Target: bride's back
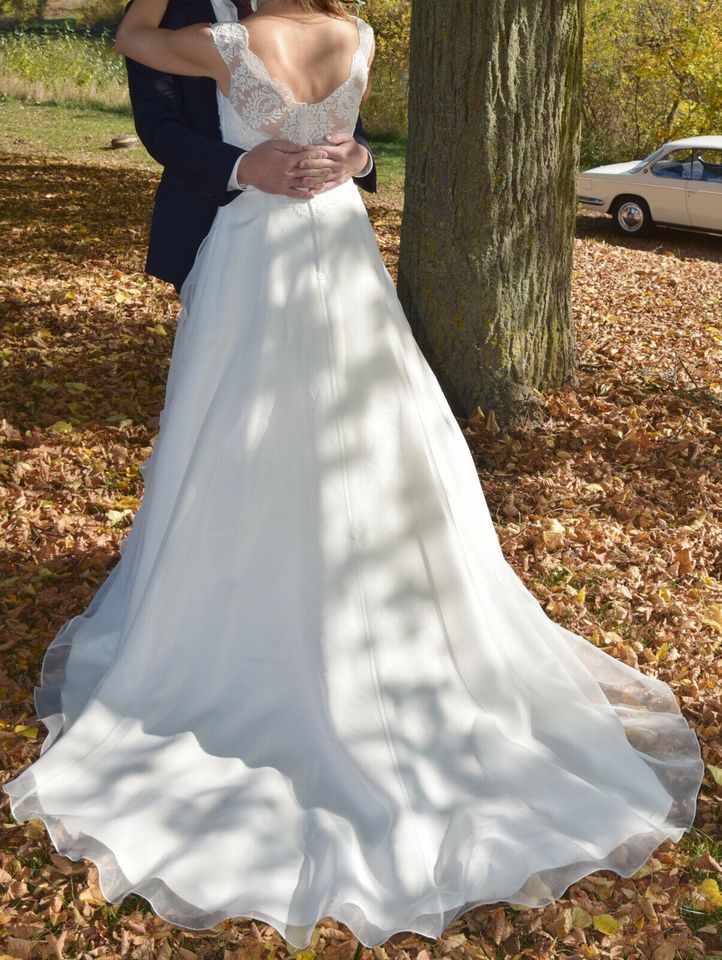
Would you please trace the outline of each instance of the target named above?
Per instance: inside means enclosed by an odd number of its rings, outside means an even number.
[[[261,12],[244,19],[244,24],[248,32],[249,48],[263,63],[271,77],[284,83],[299,102],[311,103],[320,101],[348,79],[354,55],[359,45],[359,34],[355,18],[319,14],[311,16],[301,14],[280,16]]]
[[[311,17],[260,14],[237,21],[211,24],[214,41],[228,68],[231,80],[227,94],[219,88],[219,109],[223,139],[248,150],[267,139],[280,138],[302,145],[322,142],[327,133],[353,132],[368,84],[369,63],[373,50],[373,29],[358,17],[334,17],[326,15]]]

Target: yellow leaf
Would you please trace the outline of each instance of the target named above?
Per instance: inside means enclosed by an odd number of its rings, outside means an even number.
[[[611,914],[601,914],[593,916],[593,925],[595,929],[605,934],[611,935],[618,932],[620,925],[616,919]]]
[[[586,588],[582,587],[576,595],[575,599],[582,604],[585,603],[586,595]]]
[[[38,732],[38,727],[29,725],[17,724],[13,731],[31,739],[36,739]]]
[[[664,642],[656,652],[656,659],[661,660],[665,659],[669,651],[670,646],[669,642]]]
[[[165,336],[168,334],[165,328],[162,323],[158,323],[154,325],[147,325],[145,329],[152,332]]]
[[[39,820],[33,820],[29,821],[22,831],[24,836],[29,839],[37,839],[44,838],[46,835],[44,824]]]
[[[715,908],[722,907],[722,893],[716,880],[709,877],[699,884],[698,888],[705,898],[711,902]]]
[[[72,431],[73,427],[71,423],[63,420],[59,420],[52,424],[48,429],[53,432],[58,433]]]
[[[711,775],[713,779],[718,785],[722,786],[722,767],[715,766],[708,763],[706,766]]]

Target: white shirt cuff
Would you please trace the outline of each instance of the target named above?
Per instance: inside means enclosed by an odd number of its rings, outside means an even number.
[[[366,176],[370,173],[373,168],[374,163],[374,159],[370,152],[367,149],[368,157],[368,161],[364,168],[361,171],[354,175],[355,178],[362,178]]]
[[[239,184],[237,179],[238,165],[243,154],[241,154],[236,161],[231,171],[227,186],[227,191],[233,191],[246,188],[244,187],[248,185],[244,185]]]

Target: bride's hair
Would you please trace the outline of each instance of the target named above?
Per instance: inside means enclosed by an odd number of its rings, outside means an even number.
[[[343,17],[348,16],[350,12],[350,8],[355,5],[352,0],[295,0],[298,7],[303,10],[309,12],[325,13],[331,15]]]

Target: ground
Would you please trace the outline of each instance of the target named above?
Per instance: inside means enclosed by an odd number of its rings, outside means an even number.
[[[520,433],[502,434],[487,411],[462,423],[506,557],[552,617],[626,662],[670,684],[701,742],[707,769],[693,830],[677,844],[664,843],[640,872],[628,880],[602,870],[571,886],[564,899],[541,910],[517,910],[505,904],[480,908],[456,920],[437,944],[401,933],[376,952],[359,948],[346,929],[329,919],[319,927],[311,956],[348,960],[429,957],[540,958],[649,957],[653,960],[721,956],[722,880],[720,824],[722,772],[720,662],[722,634],[722,239],[663,229],[647,240],[618,240],[607,218],[580,213],[577,223],[573,299],[580,364],[578,386],[543,393],[547,423]],[[127,115],[113,111],[0,102],[1,212],[0,341],[0,642],[0,754],[5,781],[37,757],[45,731],[34,721],[32,694],[45,648],[65,620],[83,610],[110,570],[143,494],[137,464],[148,452],[158,425],[178,303],[170,287],[141,273],[157,167],[141,150],[109,150],[112,135],[132,131]],[[0,922],[7,936],[5,956],[220,958],[286,957],[285,945],[269,926],[241,920],[194,934],[158,921],[144,900],[133,895],[114,907],[100,897],[95,866],[56,855],[41,822],[14,823],[3,793],[0,858]],[[394,143],[379,145],[381,192],[364,196],[387,264],[395,274],[402,206],[403,156]]]

